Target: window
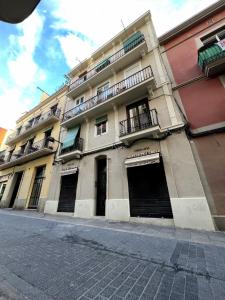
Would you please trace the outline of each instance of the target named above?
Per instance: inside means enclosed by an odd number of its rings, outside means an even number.
[[[109,88],[109,82],[108,82],[103,85],[97,88],[97,95],[99,95],[105,91]]]
[[[11,160],[13,153],[15,149],[16,148],[12,149],[8,152],[7,162],[8,161],[9,162]]]
[[[109,93],[112,93],[111,89],[109,89],[109,82],[106,83],[97,88],[98,102],[104,101],[105,100],[109,98],[107,97],[111,94]]]
[[[71,128],[67,130],[66,134],[63,139],[63,143],[61,147],[61,154],[63,154],[67,153],[76,149],[77,142],[79,142],[80,130],[80,125],[76,125],[78,126]]]
[[[76,106],[77,106],[83,103],[84,101],[84,96],[83,96],[78,99],[76,99]]]
[[[55,115],[55,114],[57,110],[57,104],[53,106],[50,108],[52,114]]]
[[[35,117],[34,122],[34,124],[37,124],[39,122],[41,115],[37,115],[39,116]]]
[[[29,139],[27,143],[25,151],[27,152],[28,149],[28,154],[30,150],[34,148],[32,148],[34,141],[34,137],[30,139]]]
[[[127,106],[127,119],[128,117],[127,127],[128,133],[131,133],[148,128],[151,124],[150,112],[149,110],[148,99],[144,99]]]
[[[78,80],[79,84],[82,84],[85,80],[86,82],[87,76],[87,71],[84,72],[78,76],[79,79]]]
[[[49,137],[51,137],[52,129],[51,127],[50,129],[49,129],[43,133],[45,134],[44,141],[44,146],[47,147],[49,146]]]
[[[4,150],[2,151],[0,151],[0,162],[4,162],[6,151]]]
[[[95,123],[96,129],[96,135],[99,136],[104,134],[107,133],[107,117],[106,115],[104,116],[97,118]]]
[[[125,53],[129,52],[131,50],[137,45],[141,42],[142,42],[144,38],[142,33],[139,31],[131,35],[128,39],[123,42],[124,50]]]
[[[27,147],[28,142],[26,142],[26,143],[20,146],[20,150],[19,154],[22,155],[25,153],[26,145]]]
[[[21,131],[22,127],[21,125],[18,129],[17,127],[17,135],[19,135]]]
[[[208,34],[201,38],[201,40],[204,45],[208,45],[209,46],[213,44],[218,42],[219,41],[224,39],[225,37],[225,26],[224,26],[220,28],[215,31],[212,32]]]
[[[124,73],[125,73],[125,78],[127,78],[140,71],[141,70],[140,63],[136,63],[126,69]]]
[[[32,120],[29,120],[26,126],[26,129],[28,129],[33,126],[34,120],[34,118],[30,119]]]

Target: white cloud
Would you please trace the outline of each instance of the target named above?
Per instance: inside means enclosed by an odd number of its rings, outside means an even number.
[[[45,80],[46,78],[45,72],[39,68],[33,58],[34,52],[40,40],[43,28],[44,19],[36,10],[31,16],[22,23],[16,26],[20,34],[16,35],[10,35],[9,38],[11,58],[7,62],[9,76],[6,80],[2,79],[0,82],[0,103],[3,103],[0,112],[0,116],[1,126],[8,128],[13,128],[15,125],[15,121],[20,117],[22,113],[30,107],[33,101],[33,97],[37,82]]]
[[[159,35],[175,26],[212,3],[216,2],[216,0],[184,0],[181,6],[173,4],[176,0],[115,0],[112,2],[101,0],[84,0],[80,1],[68,0],[50,0],[46,3],[47,11],[46,18],[51,14],[58,19],[52,26],[56,29],[67,29],[75,32],[79,32],[95,43],[100,46],[123,29],[121,18],[125,26],[126,26],[148,10],[151,11],[157,34]],[[33,98],[36,93],[36,86],[38,82],[46,80],[46,74],[37,64],[34,60],[34,51],[41,41],[43,26],[45,19],[35,10],[31,16],[22,23],[16,26],[19,32],[19,35],[9,35],[9,41],[11,48],[9,49],[10,55],[7,63],[9,74],[9,78],[5,79],[0,79],[0,100],[2,104],[0,112],[0,126],[4,126],[8,128],[13,128],[16,119],[26,110],[28,110],[33,102]],[[81,60],[90,55],[93,50],[93,44],[80,38],[75,34],[71,34],[64,36],[56,35],[64,54],[67,64],[72,68]],[[51,59],[61,59],[59,55],[53,49],[48,54]]]
[[[73,34],[69,34],[66,36],[57,36],[57,38],[64,53],[68,66],[72,68],[75,64],[79,63],[79,60],[82,60],[88,57],[94,49],[87,41],[84,41],[75,35]]]
[[[115,0],[110,3],[104,0],[97,0],[93,1],[87,0],[76,2],[72,0],[59,0],[56,2],[51,0],[52,13],[58,20],[54,25],[55,28],[62,29],[62,28],[79,32],[86,36],[100,46],[120,31],[123,29],[121,18],[125,26],[126,26],[148,10],[151,11],[157,34],[159,35],[170,29],[190,17],[194,14],[217,1],[215,0],[184,0],[182,5],[178,6],[176,1],[170,0]],[[84,45],[80,42],[80,45],[76,37],[68,36],[70,37],[60,38],[60,43],[64,53],[67,62],[70,67],[76,64],[75,59],[76,55],[81,61],[85,57],[84,53],[90,55],[90,46]],[[79,50],[78,47],[83,46]]]

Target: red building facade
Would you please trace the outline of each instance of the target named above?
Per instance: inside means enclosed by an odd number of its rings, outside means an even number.
[[[168,74],[168,78],[171,82],[173,87],[174,98],[183,113],[187,123],[187,134],[189,135],[194,155],[212,214],[218,229],[225,229],[225,45],[225,0],[217,2],[206,9],[165,34],[159,38],[161,46],[162,57]]]

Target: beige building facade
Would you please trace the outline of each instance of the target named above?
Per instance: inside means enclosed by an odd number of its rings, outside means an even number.
[[[52,95],[43,97],[38,105],[24,115],[18,120],[15,130],[9,132],[4,144],[1,149],[0,156],[0,208],[31,209],[36,209],[39,211],[44,211],[44,207],[48,196],[49,186],[52,174],[52,168],[57,150],[59,146],[58,142],[60,130],[60,118],[63,112],[67,88],[66,86]]]
[[[82,218],[103,217],[113,220],[122,221],[133,221],[197,229],[214,230],[214,226],[189,142],[184,131],[185,124],[173,98],[171,89],[160,54],[158,42],[152,22],[150,12],[147,12],[99,49],[88,59],[79,64],[68,74],[71,79],[66,97],[64,114],[61,119],[60,143],[54,165],[47,180],[49,189],[43,189],[40,203],[45,203],[43,212],[54,214],[67,214]],[[24,195],[21,191],[18,201],[19,205],[24,206]],[[2,202],[7,203],[6,195]],[[51,159],[53,163],[53,155],[48,155]]]

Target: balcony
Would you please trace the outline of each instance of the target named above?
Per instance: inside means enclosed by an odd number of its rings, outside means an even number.
[[[129,65],[133,62],[137,61],[141,56],[143,52],[147,52],[147,45],[143,34],[140,34],[137,38],[114,54],[103,61],[85,74],[80,78],[73,82],[71,84],[69,88],[68,96],[73,98],[84,92],[88,87],[88,86],[92,86],[97,85],[112,75],[112,71],[117,72]]]
[[[78,159],[81,157],[83,151],[83,147],[84,141],[82,138],[76,138],[76,140],[73,146],[66,148],[67,149],[62,149],[60,150],[59,159],[61,159],[65,161],[75,158]]]
[[[6,140],[5,144],[10,146],[27,137],[33,133],[45,127],[58,121],[59,121],[61,110],[59,109],[55,109],[57,110],[51,110],[46,113],[41,115],[40,118],[34,118],[33,122],[31,123],[27,123],[21,128],[19,132],[18,131],[8,136],[7,140]]]
[[[103,113],[108,110],[112,108],[112,104],[123,104],[129,101],[135,100],[139,97],[142,97],[146,95],[148,90],[148,87],[151,86],[155,87],[155,83],[153,73],[150,65],[142,70],[136,73],[116,84],[111,87],[103,92],[91,98],[83,103],[64,113],[62,121],[62,126],[67,127],[72,127],[77,124],[82,122],[85,117],[94,117],[98,114]]]
[[[126,144],[133,141],[138,139],[151,137],[159,133],[160,132],[160,128],[158,120],[157,111],[154,109],[146,113],[141,114],[138,116],[133,117],[119,122],[120,138],[120,140]]]
[[[17,165],[20,165],[27,162],[47,155],[52,153],[56,150],[55,147],[55,143],[45,139],[34,143],[30,146],[26,147],[24,151],[22,150],[14,151],[11,156],[10,152],[4,159],[2,163],[1,161],[0,167],[0,170],[6,169]]]
[[[225,66],[225,50],[223,50],[216,44],[209,46],[205,46],[200,49],[199,48],[198,57],[198,63],[204,73],[207,77],[212,77],[224,74]]]

